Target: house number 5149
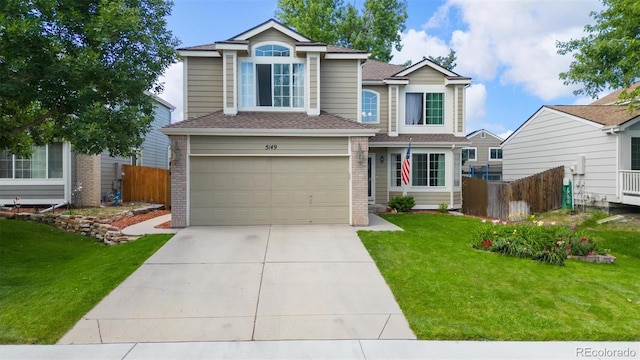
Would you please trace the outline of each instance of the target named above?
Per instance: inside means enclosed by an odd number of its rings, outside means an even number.
[[[270,150],[277,150],[277,145],[275,144],[269,144],[265,145],[265,150],[269,151]]]

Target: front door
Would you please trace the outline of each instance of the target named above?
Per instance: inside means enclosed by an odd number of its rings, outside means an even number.
[[[374,203],[375,201],[375,154],[370,153],[368,157],[368,171],[367,175],[368,183],[368,199],[370,203]]]

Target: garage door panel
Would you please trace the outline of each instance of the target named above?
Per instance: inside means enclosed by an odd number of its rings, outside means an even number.
[[[349,215],[349,182],[348,159],[335,157],[264,157],[248,158],[196,157],[191,161],[190,200],[190,224],[195,225],[223,225],[348,223]]]

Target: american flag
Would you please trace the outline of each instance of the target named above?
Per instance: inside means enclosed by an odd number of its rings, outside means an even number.
[[[411,159],[410,154],[411,144],[410,142],[407,150],[406,155],[406,156],[402,163],[401,168],[401,179],[404,185],[408,185],[409,183],[410,172],[411,164]]]

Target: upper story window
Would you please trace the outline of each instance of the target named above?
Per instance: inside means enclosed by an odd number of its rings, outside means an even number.
[[[285,46],[276,44],[258,46],[254,51],[255,56],[251,58],[240,59],[240,72],[239,76],[240,88],[240,107],[245,108],[267,107],[276,108],[304,108],[305,68],[304,60],[293,58],[290,49]]]
[[[5,179],[61,179],[63,176],[63,150],[62,143],[55,143],[48,145],[35,147],[33,153],[27,157],[20,157],[9,153],[5,151],[0,153],[0,178]]]
[[[444,93],[440,92],[429,93],[431,92],[421,93],[412,92],[406,93],[405,106],[405,125],[444,125]]]
[[[470,161],[477,161],[476,152],[477,148],[473,147],[474,148],[463,148],[462,151],[462,160],[463,162]]]
[[[500,148],[492,147],[494,148],[489,148],[489,160],[494,161],[501,161],[503,158],[502,149]]]
[[[367,90],[363,90],[362,93],[362,123],[375,123],[379,122],[379,98],[377,93],[373,91]]]
[[[256,48],[255,53],[256,56],[279,57],[290,57],[291,51],[286,47],[281,45],[273,44],[268,45],[264,45]]]

